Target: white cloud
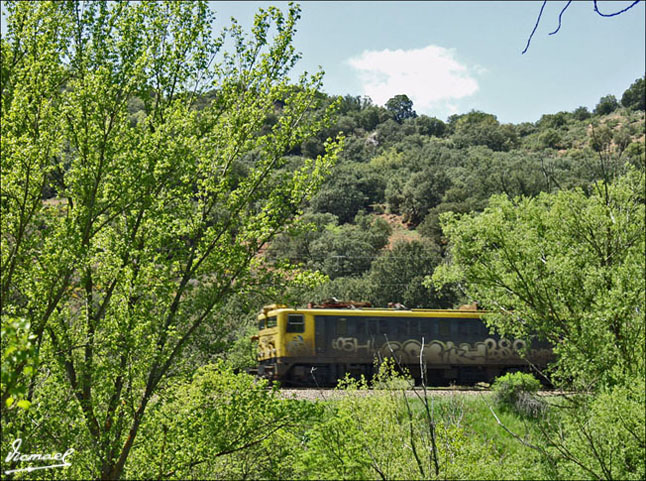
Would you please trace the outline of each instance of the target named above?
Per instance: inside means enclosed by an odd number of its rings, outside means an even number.
[[[398,94],[406,94],[413,102],[415,111],[432,114],[438,111],[455,112],[456,106],[454,101],[474,94],[478,89],[478,83],[471,73],[482,74],[484,69],[476,65],[470,69],[456,60],[454,50],[432,45],[420,49],[402,50],[363,51],[359,56],[348,59],[347,63],[358,71],[364,95],[369,96],[376,104],[383,105],[389,99]]]

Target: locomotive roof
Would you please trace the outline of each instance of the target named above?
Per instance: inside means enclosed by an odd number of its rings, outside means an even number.
[[[426,314],[430,317],[478,317],[487,312],[474,309],[413,309],[391,308],[369,307],[339,308],[317,308],[319,307],[305,308],[289,307],[285,305],[270,305],[264,307],[260,315],[277,314],[281,312],[300,313],[313,313],[321,315],[338,315],[349,316],[365,314],[377,314],[392,317],[422,317]]]

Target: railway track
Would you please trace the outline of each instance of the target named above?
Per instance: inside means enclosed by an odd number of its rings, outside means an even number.
[[[368,396],[387,392],[387,390],[378,389],[362,390],[343,390],[331,388],[281,388],[280,393],[281,397],[285,399],[312,400],[325,400],[338,399],[347,396]],[[491,392],[489,388],[459,387],[454,388],[428,388],[426,392],[428,396],[435,396],[439,397],[459,394],[472,395]],[[422,387],[413,389],[407,389],[404,391],[407,396],[415,397],[424,394]],[[401,393],[401,390],[394,390],[395,393]]]
[[[337,399],[347,396],[368,396],[387,392],[387,390],[378,389],[360,390],[343,390],[332,388],[280,388],[280,396],[284,399],[295,399],[302,400],[321,401]],[[429,397],[444,397],[458,395],[475,395],[492,393],[491,389],[484,387],[458,387],[451,388],[445,387],[439,388],[435,387],[427,388],[426,393]],[[406,395],[411,397],[424,396],[423,388],[417,387],[414,389],[405,389]],[[544,390],[537,393],[538,396],[557,396],[565,393],[559,390]],[[394,393],[401,394],[401,390],[393,390]]]

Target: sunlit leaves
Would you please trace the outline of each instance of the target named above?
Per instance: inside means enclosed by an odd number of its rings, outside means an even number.
[[[78,404],[89,438],[83,441],[88,458],[95,461],[94,476],[119,477],[148,403],[200,324],[217,322],[217,310],[230,294],[264,282],[269,267],[254,260],[263,246],[288,225],[327,175],[341,147],[342,138],[327,141],[323,155],[287,165],[286,153],[330,124],[336,106],[321,106],[321,74],[303,75],[294,86],[286,75],[298,58],[292,44],[299,8],[291,5],[285,14],[273,7],[258,13],[250,37],[236,25],[213,37],[214,16],[206,2],[45,2],[8,4],[8,35],[2,44],[2,213],[2,302],[3,330],[7,314],[24,320],[42,348],[38,376],[52,369]],[[24,392],[28,377],[29,357],[9,365],[11,378],[3,382],[3,400],[16,385]],[[18,339],[12,353],[29,351],[29,344]],[[304,284],[319,280],[302,272],[296,275]],[[275,121],[270,129],[263,129],[269,116]],[[144,107],[133,116],[132,105]]]
[[[466,294],[494,313],[490,321],[504,332],[520,335],[530,333],[538,334],[552,342],[559,357],[559,373],[562,379],[589,386],[616,382],[643,369],[645,292],[644,287],[644,173],[633,170],[610,185],[598,183],[594,193],[588,197],[580,191],[561,191],[555,194],[542,194],[533,199],[523,198],[513,200],[500,196],[491,199],[489,208],[479,215],[444,215],[444,230],[450,240],[451,264],[440,268],[432,277],[439,283],[451,280],[461,282]]]

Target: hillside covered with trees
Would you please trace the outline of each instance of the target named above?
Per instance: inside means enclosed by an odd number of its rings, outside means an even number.
[[[322,151],[324,138],[341,132],[346,136],[345,147],[330,177],[305,209],[304,224],[309,224],[309,229],[284,235],[272,243],[267,255],[276,259],[284,258],[324,272],[331,280],[317,296],[358,297],[380,305],[399,301],[410,307],[448,307],[458,301],[448,293],[435,297],[421,287],[420,279],[433,270],[444,254],[445,239],[440,226],[440,215],[450,211],[455,213],[482,212],[493,194],[503,194],[511,199],[579,188],[589,194],[597,180],[609,181],[621,175],[629,165],[639,169],[643,161],[644,121],[643,100],[632,100],[634,92],[643,91],[643,79],[639,79],[625,91],[620,104],[613,96],[602,97],[592,113],[582,106],[574,111],[545,114],[536,123],[500,124],[493,114],[474,111],[450,117],[447,121],[416,114],[411,101],[403,94],[390,99],[385,108],[372,105],[369,99],[346,97],[341,102],[339,119],[334,127],[303,143],[293,154],[313,157]],[[398,264],[403,271],[417,273],[418,281],[398,275]]]

